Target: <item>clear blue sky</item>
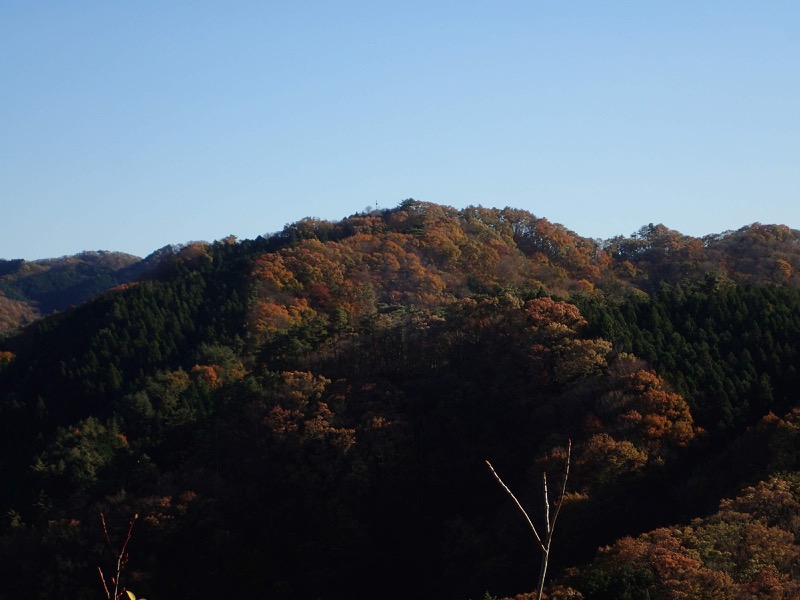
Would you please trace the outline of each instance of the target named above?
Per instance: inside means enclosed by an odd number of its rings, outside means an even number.
[[[100,0],[2,0],[0,16],[0,258],[46,258],[88,250],[118,250],[142,256],[169,243],[218,239],[231,233],[243,239],[274,231],[307,215],[337,220],[370,206],[392,207],[408,197],[460,207],[475,205],[523,208],[591,238],[628,234],[653,221],[694,236],[734,229],[756,221],[800,227],[800,1],[541,1],[375,2]]]

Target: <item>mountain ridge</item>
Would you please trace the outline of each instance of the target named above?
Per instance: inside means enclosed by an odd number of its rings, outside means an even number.
[[[608,291],[611,286],[635,287],[651,293],[662,282],[672,282],[689,277],[697,279],[711,273],[741,281],[798,285],[800,281],[800,232],[783,225],[750,224],[738,229],[696,237],[688,236],[661,224],[644,226],[629,236],[617,236],[604,240],[585,238],[561,225],[521,210],[506,208],[502,210],[472,206],[462,210],[408,199],[397,208],[426,207],[424,212],[440,212],[441,216],[468,221],[480,214],[509,219],[518,248],[529,256],[546,260],[552,268],[565,269],[568,277]],[[192,242],[182,245],[165,246],[144,258],[112,251],[85,251],[75,255],[31,261],[21,260],[0,260],[0,334],[9,332],[46,315],[85,301],[117,285],[129,283],[153,269],[163,260],[197,246],[210,245],[206,242]],[[339,221],[323,221],[312,218],[301,219],[268,238],[281,240],[294,236],[343,236],[364,226],[359,222],[392,214],[393,208],[354,214]],[[605,281],[601,278],[608,266],[613,273]],[[761,263],[771,260],[770,273]]]

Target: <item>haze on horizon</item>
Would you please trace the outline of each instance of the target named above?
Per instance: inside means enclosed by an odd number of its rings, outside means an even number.
[[[651,221],[696,236],[739,228],[756,221],[800,228],[800,117],[800,4],[782,0],[763,5],[742,2],[604,3],[511,2],[495,4],[414,1],[389,5],[356,1],[336,3],[142,2],[127,4],[90,1],[31,3],[11,0],[0,5],[0,200],[0,258],[48,258],[90,250],[115,250],[143,256],[169,243],[262,235],[307,216],[337,220],[369,207],[391,208],[407,197],[463,208],[470,205],[523,208],[593,239],[628,235]]]

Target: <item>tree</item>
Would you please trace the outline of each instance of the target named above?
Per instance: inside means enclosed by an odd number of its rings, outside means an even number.
[[[107,545],[114,555],[115,565],[113,570],[114,574],[107,579],[101,567],[97,567],[100,576],[104,591],[108,600],[121,600],[126,597],[130,600],[136,600],[136,596],[131,591],[120,585],[120,576],[125,569],[129,558],[127,548],[130,542],[133,532],[134,527],[138,519],[138,514],[134,515],[129,524],[127,535],[122,545],[118,550],[112,543],[108,531],[104,514],[100,514],[103,531]]]
[[[543,472],[543,481],[545,533],[544,538],[540,535],[526,511],[518,500],[502,480],[488,460],[485,462],[497,481],[514,502],[525,518],[542,552],[542,556],[537,587],[537,600],[542,600],[544,585],[549,559],[554,529],[555,525],[565,497],[567,481],[569,474],[571,450],[571,439],[568,444],[565,462],[565,470],[561,492],[558,499],[555,510],[551,515],[546,472]]]

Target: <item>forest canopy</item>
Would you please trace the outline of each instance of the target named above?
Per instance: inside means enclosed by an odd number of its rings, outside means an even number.
[[[0,474],[7,483],[0,492],[0,596],[96,598],[102,591],[96,569],[113,563],[99,518],[104,515],[113,539],[124,538],[132,515],[139,514],[123,579],[137,597],[252,598],[439,597],[465,599],[532,593],[539,557],[520,516],[484,468],[489,458],[526,505],[541,502],[541,473],[561,474],[568,440],[572,440],[570,481],[554,544],[546,593],[551,598],[792,597],[797,579],[798,359],[800,340],[800,232],[781,226],[754,224],[737,231],[695,239],[653,224],[626,238],[593,241],[522,210],[473,207],[462,210],[408,199],[393,209],[360,213],[336,222],[306,218],[265,239],[195,243],[161,254],[125,281],[94,265],[76,285],[73,271],[29,266],[46,278],[25,278],[21,264],[0,264],[0,312],[13,325],[0,343]],[[77,286],[92,291],[65,304]]]

